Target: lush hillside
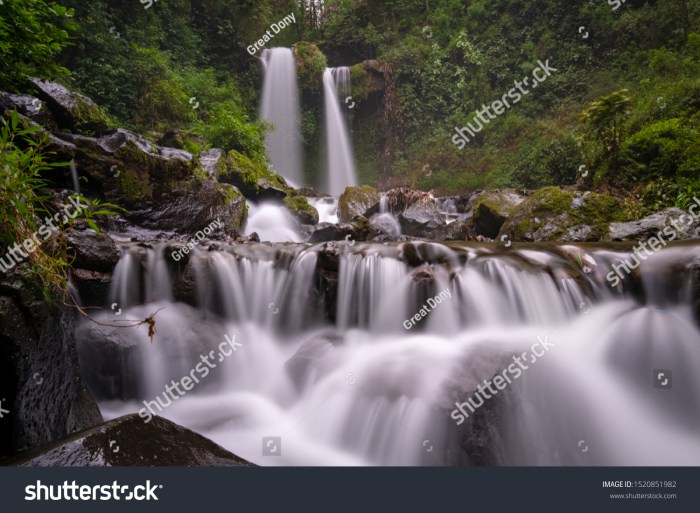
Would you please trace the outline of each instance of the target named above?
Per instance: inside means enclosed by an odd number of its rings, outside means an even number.
[[[264,128],[257,118],[261,64],[245,49],[263,35],[272,23],[293,12],[297,22],[277,35],[270,46],[291,46],[301,40],[316,44],[331,66],[352,65],[374,58],[383,65],[385,87],[381,95],[367,95],[362,86],[362,74],[355,74],[352,94],[359,105],[352,114],[355,153],[361,181],[376,186],[408,185],[444,193],[462,193],[479,189],[511,186],[528,188],[574,184],[585,175],[590,187],[635,193],[651,209],[682,202],[699,189],[700,143],[698,120],[700,101],[700,4],[683,0],[660,2],[631,1],[616,7],[605,2],[531,0],[399,0],[387,3],[356,0],[327,1],[323,13],[310,9],[309,2],[262,1],[233,3],[222,0],[168,0],[147,6],[113,0],[57,2],[74,11],[70,19],[38,0],[21,9],[9,0],[0,32],[29,21],[21,17],[35,16],[46,29],[43,40],[7,40],[2,48],[4,67],[23,62],[2,80],[20,90],[25,73],[58,77],[97,100],[118,123],[158,137],[169,133],[182,146],[194,152],[212,146],[238,150],[262,164]],[[465,127],[482,107],[491,105],[537,68],[541,61],[557,71],[488,123],[460,150],[453,140],[456,127]],[[311,83],[304,87],[303,125],[308,175],[318,179],[322,114],[320,77],[311,73]],[[34,69],[21,57],[36,46]],[[56,60],[48,57],[68,41]]]

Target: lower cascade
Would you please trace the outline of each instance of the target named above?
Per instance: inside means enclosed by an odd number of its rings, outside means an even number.
[[[673,246],[641,265],[628,290],[611,289],[605,278],[612,265],[629,253],[595,246],[553,245],[499,251],[492,247],[421,242],[300,244],[293,241],[283,244],[201,245],[179,262],[172,259],[176,244],[125,244],[111,287],[110,300],[124,310],[121,316],[109,311],[96,317],[102,324],[84,321],[77,331],[82,371],[107,420],[138,411],[145,421],[157,414],[196,431],[255,464],[272,465],[692,465],[700,459],[700,335],[695,311],[700,245]],[[126,328],[108,326],[132,319],[143,319],[157,311],[153,335],[147,325]],[[259,231],[270,213],[262,205],[250,218]],[[269,229],[284,230],[283,226],[270,220]],[[663,446],[648,443],[663,438]]]

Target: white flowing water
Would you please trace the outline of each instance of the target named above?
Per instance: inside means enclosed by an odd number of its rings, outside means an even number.
[[[244,235],[249,236],[256,232],[262,242],[302,242],[302,237],[298,230],[299,223],[294,219],[289,211],[282,205],[271,203],[266,203],[256,204],[248,202],[248,218],[244,232]]]
[[[296,187],[303,186],[301,130],[300,104],[295,61],[292,50],[288,48],[274,48],[264,50],[262,57],[264,64],[264,79],[261,108],[261,117],[274,126],[268,132],[266,138],[267,153],[270,158],[273,169]]]
[[[77,170],[77,168],[73,160],[70,163],[70,167],[72,180],[74,191],[80,194],[81,192],[79,180],[79,176]]]
[[[196,248],[189,261],[198,290],[190,304],[175,301],[166,291],[180,281],[161,247],[128,246],[113,278],[112,298],[130,306],[126,317],[140,319],[158,309],[156,338],[151,344],[145,327],[114,330],[103,336],[85,335],[96,329],[88,325],[78,334],[82,366],[93,389],[127,382],[140,392],[125,402],[117,389],[100,402],[105,418],[136,412],[162,393],[166,384],[188,375],[228,334],[244,345],[231,356],[217,361],[209,377],[159,414],[210,438],[244,458],[261,465],[700,465],[700,335],[692,310],[695,267],[700,259],[700,246],[669,247],[641,265],[638,299],[627,293],[612,293],[604,279],[619,252],[570,246],[494,252],[495,247],[450,247],[432,243],[340,245],[336,307],[329,312],[326,300],[332,287],[320,287],[319,265],[328,273],[328,257],[322,257],[323,245],[237,245],[222,249]],[[554,345],[539,359],[524,358],[527,369],[459,426],[455,421],[456,404],[466,402],[485,382],[500,374],[544,337]],[[138,349],[138,358],[126,356],[108,366],[115,353],[101,351],[111,340],[127,340]],[[655,372],[661,370],[672,378],[672,388],[657,387]],[[414,268],[401,259],[409,250],[427,262]],[[576,254],[593,267],[590,274],[579,272]],[[264,453],[269,443],[280,449],[272,455]]]
[[[327,68],[324,73],[323,78],[325,102],[326,126],[327,170],[325,192],[332,195],[339,196],[348,187],[357,185],[353,153],[345,116],[342,111],[339,101],[339,91],[343,91],[346,96],[349,86],[349,70],[345,68]],[[348,96],[341,98],[344,103]]]
[[[307,198],[310,205],[318,210],[319,218],[319,223],[326,223],[337,224],[339,223],[338,210],[338,197],[323,197],[321,198]]]

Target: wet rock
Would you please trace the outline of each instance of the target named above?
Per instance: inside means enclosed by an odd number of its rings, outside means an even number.
[[[113,271],[120,258],[120,252],[113,240],[105,233],[96,233],[92,230],[85,230],[81,231],[70,229],[65,234],[68,250],[68,257],[74,267],[94,271],[99,271],[109,273]]]
[[[188,254],[184,254],[182,260],[174,265],[172,282],[173,298],[177,301],[196,307],[198,304],[198,297],[197,276]]]
[[[700,220],[694,219],[689,213],[677,208],[668,208],[640,220],[621,223],[611,223],[608,232],[602,240],[607,241],[645,241],[661,232],[668,227],[677,235],[676,240],[687,240],[700,238]],[[670,238],[668,234],[662,236],[666,239]],[[673,221],[679,229],[674,227]],[[678,221],[683,216],[682,221]]]
[[[199,163],[203,170],[211,177],[217,178],[226,172],[226,156],[223,150],[214,148],[200,153],[199,158]]]
[[[340,255],[341,253],[338,245],[333,242],[329,242],[323,246],[323,247],[318,253],[318,257],[317,264],[318,268],[333,272],[337,272],[339,270],[340,260]]]
[[[7,465],[27,467],[152,467],[158,466],[177,467],[211,467],[252,466],[252,464],[228,451],[206,438],[161,417],[155,417],[147,423],[138,415],[134,414],[118,418],[88,430],[82,431],[41,449],[24,454],[3,463]]]
[[[281,176],[267,168],[266,164],[253,161],[248,157],[234,150],[227,155],[225,172],[218,177],[221,182],[232,184],[239,189],[246,198],[256,201],[283,201],[292,190]]]
[[[479,234],[492,239],[496,238],[502,226],[517,206],[523,202],[524,196],[514,189],[499,191],[490,191],[482,193],[475,198],[474,214],[473,218],[474,222],[474,231]]]
[[[427,203],[417,202],[411,205],[398,216],[402,231],[405,235],[433,240],[444,240],[446,233],[447,224],[443,216],[438,209],[434,202]]]
[[[96,271],[92,271],[84,269],[73,269],[71,272],[71,282],[78,292],[81,301],[81,305],[91,307],[105,307],[106,305],[110,286],[113,274]]]
[[[592,242],[600,240],[607,231],[609,224],[621,215],[621,205],[617,199],[608,195],[589,192],[575,192],[549,186],[534,193],[514,209],[506,223],[502,227],[498,237],[507,236],[514,242],[541,242],[566,240],[572,242]]]
[[[351,222],[356,216],[363,216],[370,208],[379,203],[380,199],[378,191],[372,187],[365,186],[359,187],[348,187],[339,198],[338,209],[339,222],[344,223]]]
[[[39,98],[31,95],[16,95],[0,91],[0,115],[8,116],[11,111],[17,110],[18,113],[32,121],[50,130],[58,130],[58,125],[50,112]]]
[[[83,95],[71,91],[57,83],[34,78],[30,80],[38,90],[37,96],[44,101],[60,128],[74,131],[93,132],[97,133],[109,127],[109,119],[102,109],[89,98]]]
[[[201,310],[179,303],[162,309],[150,304],[129,308],[121,318],[110,312],[95,317],[101,324],[93,322],[82,322],[76,329],[75,334],[82,375],[92,394],[99,400],[122,399],[151,399],[148,389],[141,370],[146,360],[146,351],[152,344],[166,344],[171,349],[161,354],[164,373],[163,382],[178,381],[190,372],[200,359],[200,355],[207,354],[223,340],[227,330],[214,319],[202,324]],[[126,328],[120,319],[142,320],[155,314],[156,337],[151,341],[145,328]],[[216,386],[222,377],[222,373],[214,373],[198,385],[198,392],[210,386]]]
[[[428,265],[423,265],[412,272],[410,276],[412,281],[417,284],[427,287],[432,286],[435,280],[435,274],[433,269]]]
[[[468,221],[457,220],[448,224],[445,233],[444,241],[477,241],[479,236],[473,230],[470,220]]]
[[[199,231],[209,227],[235,238],[240,234],[247,218],[247,207],[245,199],[235,187],[211,181],[191,183],[192,190],[174,191],[164,194],[156,200],[139,202],[138,208],[132,208],[124,217],[134,224],[146,229],[175,232],[189,238]],[[218,225],[217,220],[221,222],[221,226]]]
[[[2,407],[10,411],[0,423],[0,456],[15,453],[46,444],[72,433],[102,423],[102,418],[96,403],[83,384],[76,351],[73,320],[74,312],[64,305],[61,299],[54,295],[51,303],[46,301],[40,287],[24,274],[24,268],[0,276],[0,383]]]
[[[311,236],[308,242],[313,243],[348,240],[346,241],[366,241],[371,233],[371,227],[368,219],[361,217],[357,217],[353,223],[347,223],[338,225],[329,223],[320,223]]]
[[[310,205],[306,197],[302,196],[295,196],[289,195],[284,199],[284,203],[287,208],[299,221],[302,225],[316,225],[319,221],[319,214],[315,207]]]

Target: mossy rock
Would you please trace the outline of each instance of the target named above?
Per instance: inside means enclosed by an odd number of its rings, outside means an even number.
[[[474,214],[474,231],[479,234],[492,239],[496,238],[501,228],[511,214],[524,200],[524,196],[516,190],[509,189],[505,190],[488,191],[481,194],[475,199]]]
[[[298,195],[296,196],[289,195],[284,199],[284,203],[296,218],[297,217],[302,224],[315,225],[319,223],[319,215],[317,210],[309,204],[306,197]]]
[[[283,200],[293,191],[281,176],[270,170],[265,163],[256,162],[235,150],[228,153],[226,161],[226,171],[218,177],[221,182],[229,183],[237,187],[246,198],[258,201],[263,200]]]
[[[111,118],[92,100],[86,96],[76,93],[57,83],[38,79],[31,79],[32,84],[36,87],[38,97],[44,101],[58,124],[60,128],[86,133],[97,134],[113,125]]]
[[[383,76],[384,69],[383,64],[378,61],[373,60],[369,60],[355,65],[350,68],[351,84],[351,94],[355,100],[365,100],[372,94],[383,92],[385,88],[384,75]]]
[[[338,209],[339,221],[342,223],[348,223],[358,216],[362,216],[372,207],[380,202],[380,196],[376,188],[368,186],[362,186],[358,187],[348,187],[339,198]]]
[[[617,199],[609,195],[590,192],[577,192],[564,190],[557,187],[547,187],[536,192],[514,209],[510,217],[500,230],[499,237],[507,236],[513,241],[540,242],[553,241],[576,242],[592,242],[600,240],[607,233],[610,223],[624,219],[623,207]]]
[[[151,196],[151,188],[147,175],[137,173],[133,170],[129,169],[119,174],[118,189],[123,198],[127,200],[128,203],[132,203]]]
[[[306,42],[300,42],[293,45],[293,50],[296,62],[299,85],[302,90],[313,92],[318,92],[322,90],[323,73],[328,66],[326,57],[320,49],[316,45]]]

